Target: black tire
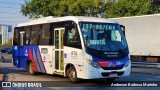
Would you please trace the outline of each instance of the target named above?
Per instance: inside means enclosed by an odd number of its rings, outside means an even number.
[[[35,73],[34,68],[32,63],[30,61],[29,65],[28,70],[30,74],[35,75]]]
[[[70,69],[68,68],[66,71],[66,76],[68,79],[69,75]]]
[[[68,75],[67,75],[72,82],[76,83],[80,81],[80,80],[81,79],[77,78],[77,74],[76,70],[73,66],[71,67],[66,71],[68,71]]]

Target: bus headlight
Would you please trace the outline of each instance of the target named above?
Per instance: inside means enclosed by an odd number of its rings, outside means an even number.
[[[129,66],[131,64],[131,60],[128,60],[124,66],[125,68]]]
[[[88,64],[92,65],[91,66],[96,68],[100,68],[100,66],[95,62],[89,59],[86,59]]]
[[[129,60],[131,60],[131,57],[129,53],[128,56]]]

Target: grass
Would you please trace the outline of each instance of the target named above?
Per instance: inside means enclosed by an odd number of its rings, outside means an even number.
[[[13,47],[10,45],[0,45],[0,48],[9,47]]]
[[[13,38],[9,39],[9,41],[3,45],[0,45],[0,48],[7,47],[12,47],[12,39]]]

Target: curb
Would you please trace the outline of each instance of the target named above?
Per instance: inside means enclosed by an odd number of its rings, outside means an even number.
[[[160,74],[153,73],[141,72],[132,71],[132,73],[136,73],[145,74],[149,74],[156,75],[160,75]]]
[[[160,68],[160,63],[154,63],[142,62],[133,62],[131,63],[132,67],[140,67],[153,68]]]
[[[160,68],[156,68],[146,67],[133,67],[132,65],[132,69],[131,72],[136,73],[148,74],[159,75],[160,75]]]

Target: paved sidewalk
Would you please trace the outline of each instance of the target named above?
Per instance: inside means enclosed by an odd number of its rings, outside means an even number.
[[[160,75],[160,68],[156,68],[146,67],[132,67],[132,72],[135,73],[139,73],[152,74],[156,74]]]
[[[154,63],[142,62],[132,62],[132,67],[141,67],[154,68],[159,68],[160,70],[160,63]]]

